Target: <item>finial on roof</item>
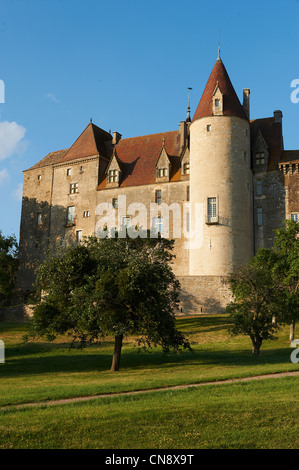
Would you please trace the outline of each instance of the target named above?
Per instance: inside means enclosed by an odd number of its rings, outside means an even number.
[[[92,123],[92,118],[90,118],[90,123]]]
[[[187,113],[186,122],[191,122],[190,109],[190,90],[192,90],[192,88],[190,87],[188,87],[188,102]]]
[[[220,52],[220,31],[219,29],[219,33],[218,46],[218,56],[217,61],[221,61]]]
[[[165,139],[163,135],[162,142],[162,146],[165,147]]]

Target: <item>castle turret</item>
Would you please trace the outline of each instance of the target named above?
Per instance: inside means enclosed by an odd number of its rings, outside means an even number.
[[[211,276],[225,276],[230,273],[233,265],[242,265],[248,262],[253,253],[252,204],[252,175],[250,165],[250,127],[248,118],[240,102],[232,85],[224,65],[219,55],[210,76],[190,126],[190,189],[191,213],[191,228],[195,228],[197,242],[190,246],[190,258],[189,269],[190,275]]]

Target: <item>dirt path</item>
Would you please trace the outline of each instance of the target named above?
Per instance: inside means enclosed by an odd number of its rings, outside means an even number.
[[[286,372],[262,375],[247,377],[243,378],[229,379],[210,382],[206,382],[173,386],[139,390],[135,391],[129,391],[114,393],[101,394],[90,396],[82,396],[65,399],[59,399],[50,401],[26,403],[18,405],[8,405],[0,408],[3,410],[10,409],[17,409],[29,407],[48,406],[58,405],[93,400],[101,398],[123,396],[127,396],[148,393],[153,392],[177,390],[185,389],[193,387],[200,387],[210,385],[220,385],[257,380],[271,379],[275,378],[299,376],[299,371],[292,372]]]

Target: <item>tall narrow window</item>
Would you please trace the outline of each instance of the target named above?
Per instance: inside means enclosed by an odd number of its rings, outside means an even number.
[[[213,198],[208,198],[208,221],[211,222],[216,222],[217,220],[217,198],[215,197],[211,197]]]
[[[39,182],[40,180],[41,182],[42,176],[40,173],[37,178]]]
[[[39,212],[37,214],[37,224],[39,227],[42,223],[42,214],[43,213]]]
[[[67,209],[67,224],[69,225],[74,224],[75,216],[75,206],[69,206]]]
[[[88,210],[87,210],[83,212],[83,217],[86,218],[90,216],[90,214]]]
[[[263,209],[261,208],[257,208],[257,224],[258,226],[262,226],[263,224]]]
[[[161,204],[162,200],[161,190],[156,190],[155,197],[155,201],[157,204]]]
[[[256,185],[257,190],[257,194],[258,196],[262,195],[262,180],[258,180],[257,183],[257,187]]]
[[[82,240],[82,230],[77,230],[76,233],[76,239],[77,243],[80,243]]]
[[[191,187],[187,186],[186,193],[186,199],[189,203],[190,199],[190,188]]]
[[[291,216],[291,220],[295,221],[297,224],[299,220],[299,214],[297,213],[292,213]]]
[[[215,99],[215,107],[218,108],[220,107],[220,100],[219,99]]]
[[[153,220],[153,227],[156,234],[163,234],[163,218],[161,217],[154,217]]]
[[[67,173],[67,176],[71,176],[71,168],[68,168],[67,171],[66,175]]]
[[[131,221],[130,217],[122,217],[122,228],[129,228],[131,225]]]
[[[117,198],[113,198],[112,201],[112,205],[114,209],[118,208],[118,199]]]

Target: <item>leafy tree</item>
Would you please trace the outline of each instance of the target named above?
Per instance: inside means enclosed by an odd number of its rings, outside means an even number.
[[[17,270],[19,262],[18,261],[18,244],[16,238],[13,236],[9,236],[5,237],[0,230],[0,303],[3,304],[7,303],[9,297],[12,292],[14,285]]]
[[[278,300],[280,304],[280,310],[279,317],[282,322],[290,324],[290,341],[294,340],[295,324],[299,317],[299,239],[299,223],[288,219],[285,223],[285,227],[275,231],[276,235],[273,251],[275,255],[272,259],[272,273],[277,285],[277,289],[279,289],[279,296]]]
[[[285,222],[285,227],[275,231],[276,235],[274,246],[271,250],[260,248],[247,266],[240,268],[236,268],[228,280],[235,298],[234,302],[227,306],[227,311],[231,316],[233,334],[244,334],[250,336],[253,346],[253,354],[258,354],[263,339],[275,339],[274,334],[278,327],[277,322],[291,324],[290,340],[294,339],[294,327],[299,314],[299,247],[298,240],[299,232],[299,224],[289,220]]]
[[[95,237],[86,238],[79,244],[62,248],[58,256],[49,255],[44,263],[39,266],[36,283],[37,290],[43,299],[36,305],[31,325],[33,333],[43,336],[52,341],[57,335],[68,332],[74,340],[79,340],[82,347],[88,342],[95,342],[101,337],[114,335],[115,340],[111,370],[119,371],[122,346],[124,335],[140,335],[138,342],[139,347],[151,347],[160,344],[165,352],[172,348],[177,351],[183,348],[190,348],[188,341],[175,327],[174,311],[178,304],[179,284],[172,271],[170,263],[174,256],[171,252],[173,248],[173,242],[159,237],[155,239],[147,238],[119,238],[116,233],[116,238],[99,239]]]
[[[229,283],[234,296],[234,301],[227,306],[226,310],[230,315],[230,321],[232,322],[231,331],[232,334],[242,334],[250,337],[252,344],[252,355],[259,355],[260,350],[263,340],[276,339],[275,333],[278,328],[277,322],[273,322],[273,315],[275,315],[277,307],[275,303],[275,287],[271,273],[265,264],[259,264],[255,258],[254,260],[244,267],[235,268],[229,279]]]

